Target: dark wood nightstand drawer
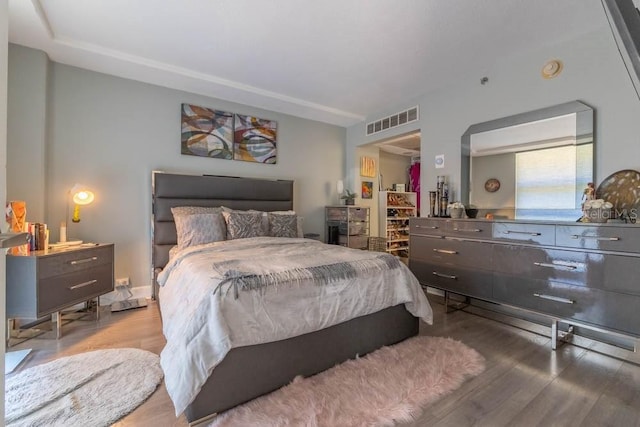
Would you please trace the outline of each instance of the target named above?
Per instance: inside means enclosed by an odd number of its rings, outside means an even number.
[[[41,257],[38,263],[38,275],[40,279],[66,274],[87,269],[93,269],[100,265],[109,264],[113,262],[113,245],[107,245],[105,246],[98,246],[91,248],[82,249],[65,252],[54,253]]]
[[[113,290],[113,269],[112,264],[103,264],[93,268],[40,280],[38,284],[38,317],[50,313],[77,303],[80,303]]]

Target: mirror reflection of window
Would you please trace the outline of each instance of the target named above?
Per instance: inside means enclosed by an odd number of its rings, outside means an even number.
[[[592,175],[592,144],[574,145],[516,153],[515,172],[515,198],[516,218],[542,219],[553,220],[574,220],[581,217],[581,198],[584,190]]]

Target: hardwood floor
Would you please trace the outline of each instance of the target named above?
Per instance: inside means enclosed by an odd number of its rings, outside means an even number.
[[[421,334],[452,337],[474,348],[486,358],[486,369],[484,373],[465,382],[461,387],[429,407],[411,426],[640,426],[640,366],[577,346],[565,345],[553,352],[547,337],[462,311],[446,314],[437,297],[429,296],[434,310],[434,326],[421,325]],[[65,325],[61,340],[32,339],[9,349],[33,348],[32,356],[18,369],[24,369],[59,357],[102,348],[135,347],[159,353],[164,344],[157,304],[151,303],[148,307],[116,313],[104,312],[99,322],[91,321],[77,321]],[[140,426],[187,426],[184,415],[176,419],[171,402],[163,384],[145,403],[115,425],[119,427]]]

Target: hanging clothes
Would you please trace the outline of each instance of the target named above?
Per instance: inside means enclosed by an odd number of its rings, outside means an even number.
[[[416,160],[409,168],[410,190],[412,192],[417,192],[417,205],[418,213],[420,210],[420,162]]]

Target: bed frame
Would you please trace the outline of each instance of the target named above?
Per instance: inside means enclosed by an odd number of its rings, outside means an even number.
[[[233,348],[215,369],[195,399],[184,413],[191,424],[200,423],[216,414],[275,390],[287,384],[297,375],[311,376],[356,356],[365,354],[383,346],[397,343],[418,333],[419,321],[405,309],[403,304],[354,319],[325,329],[280,341],[243,347]],[[225,206],[235,209],[253,209],[265,211],[293,209],[293,181],[259,179],[204,175],[184,175],[153,172],[152,177],[153,196],[152,251],[153,297],[158,298],[156,276],[169,260],[169,251],[176,243],[176,231],[171,212],[171,206]]]

